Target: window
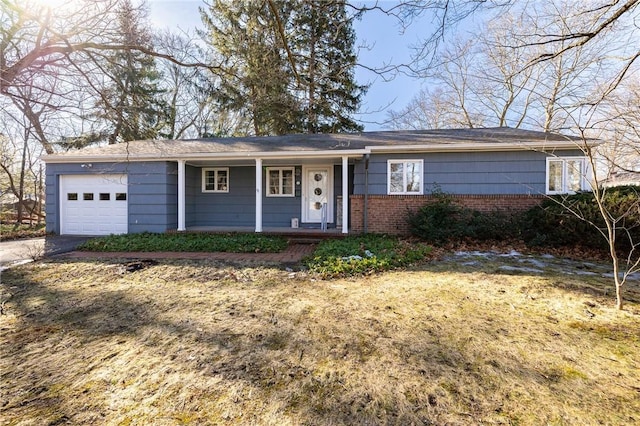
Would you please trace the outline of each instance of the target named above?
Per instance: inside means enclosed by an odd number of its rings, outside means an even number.
[[[274,197],[279,196],[294,197],[294,168],[267,168],[267,196],[272,196]]]
[[[94,200],[94,194],[92,193],[83,193],[83,200],[87,201],[91,201]]]
[[[99,199],[102,201],[109,201],[110,199],[110,193],[100,193],[99,195]]]
[[[116,201],[126,201],[127,199],[127,194],[125,193],[116,193],[115,196]]]
[[[224,193],[229,192],[229,168],[208,168],[202,170],[202,192],[222,192]]]
[[[586,177],[587,173],[587,163],[585,157],[552,157],[547,158],[546,179],[546,194],[559,194],[574,193],[579,191],[588,189],[589,185]]]
[[[67,200],[72,201],[77,201],[78,199],[78,194],[76,193],[67,193]]]
[[[388,160],[388,194],[412,194],[419,195],[423,193],[422,179],[423,173],[423,160]]]

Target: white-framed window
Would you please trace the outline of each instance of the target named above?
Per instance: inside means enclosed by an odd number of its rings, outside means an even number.
[[[294,191],[294,168],[266,168],[267,180],[267,196],[272,197],[291,197],[295,196]]]
[[[568,194],[589,189],[588,176],[588,164],[585,157],[548,157],[546,161],[546,194],[552,195],[555,194]]]
[[[202,168],[202,192],[226,193],[229,192],[229,168]]]
[[[387,175],[388,187],[388,195],[400,195],[404,194],[419,195],[423,194],[423,160],[388,160],[388,171]]]

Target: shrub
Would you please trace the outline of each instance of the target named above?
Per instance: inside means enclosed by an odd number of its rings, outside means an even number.
[[[420,208],[416,213],[410,215],[408,219],[413,235],[437,244],[441,244],[450,241],[465,239],[486,240],[503,240],[518,237],[520,233],[520,216],[514,213],[497,210],[489,213],[481,212],[459,206],[451,196],[438,190],[433,193],[434,199]]]
[[[332,277],[364,274],[387,270],[412,264],[424,260],[432,249],[424,244],[415,244],[393,237],[383,235],[369,234],[360,236],[352,236],[337,240],[327,240],[320,243],[310,258],[306,259],[306,264],[312,272],[318,273],[324,277]]]
[[[599,210],[594,194],[590,192],[585,192],[567,196],[554,196],[547,199],[538,207],[533,208],[526,212],[523,219],[522,236],[526,243],[533,246],[548,246],[552,247],[574,245],[580,245],[606,249],[609,245],[599,230],[606,232],[606,226]],[[637,187],[627,186],[606,189],[603,199],[604,205],[613,218],[618,218],[616,239],[618,248],[627,252],[632,246],[633,242],[640,243],[640,205]],[[576,216],[571,211],[578,213]]]
[[[430,242],[437,243],[443,243],[449,240],[459,238],[462,234],[462,217],[463,209],[453,201],[455,200],[449,195],[437,189],[432,192],[434,200],[423,206],[414,214],[410,214],[408,220],[412,234]]]
[[[519,238],[521,225],[521,214],[502,210],[497,210],[490,212],[482,212],[471,210],[466,210],[467,213],[463,216],[462,223],[462,236],[468,238],[480,240],[489,240],[500,241]]]
[[[439,192],[434,194],[436,199],[422,207],[408,218],[413,234],[423,239],[436,243],[441,243],[463,239],[492,240],[523,239],[528,246],[554,247],[582,245],[581,246],[602,249],[608,249],[608,243],[600,231],[606,232],[606,226],[600,212],[593,192],[584,192],[571,195],[560,195],[549,197],[542,202],[540,206],[534,207],[523,213],[513,213],[501,211],[485,213],[463,208],[449,195]],[[617,218],[617,229],[616,240],[618,249],[628,253],[634,243],[640,243],[640,211],[639,188],[634,186],[607,188],[603,200],[606,208],[613,218]]]

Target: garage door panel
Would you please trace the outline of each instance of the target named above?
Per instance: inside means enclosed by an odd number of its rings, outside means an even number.
[[[127,175],[62,175],[60,179],[60,209],[61,215],[60,220],[61,234],[94,235],[102,235],[128,233]]]

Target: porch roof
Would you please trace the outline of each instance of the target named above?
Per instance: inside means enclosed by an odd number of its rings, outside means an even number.
[[[91,161],[148,161],[190,159],[226,159],[316,157],[361,156],[368,153],[380,152],[435,151],[501,151],[506,150],[576,148],[585,143],[595,145],[599,141],[594,139],[584,139],[558,134],[500,127],[500,128],[422,130],[410,131],[383,131],[356,133],[318,134],[296,134],[279,136],[194,139],[186,140],[142,140],[89,148],[44,156],[42,160],[52,163]]]

